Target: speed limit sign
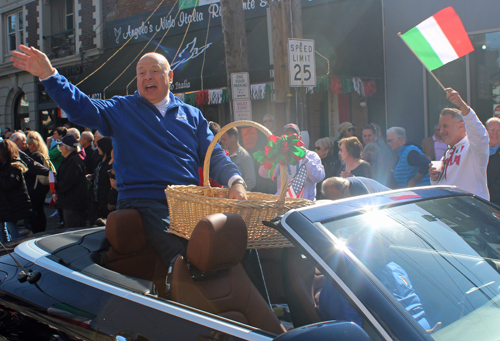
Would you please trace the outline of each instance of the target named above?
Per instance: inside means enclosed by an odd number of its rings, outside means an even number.
[[[314,40],[306,39],[288,39],[288,47],[289,65],[290,87],[307,87],[316,85],[315,48]]]

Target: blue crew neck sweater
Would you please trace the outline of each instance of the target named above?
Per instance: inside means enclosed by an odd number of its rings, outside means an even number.
[[[99,130],[103,135],[112,137],[115,160],[113,166],[116,173],[118,192],[118,199],[137,198],[166,199],[164,189],[169,185],[197,185],[199,181],[198,168],[203,166],[204,158],[208,147],[213,138],[207,122],[200,110],[184,103],[170,93],[170,102],[164,118],[155,106],[140,96],[138,92],[128,96],[116,96],[108,100],[97,100],[91,99],[61,75],[57,74],[41,82],[51,98],[66,112],[70,121],[76,124]],[[225,154],[221,147],[217,144],[212,154],[210,170],[210,177],[219,183],[227,185],[229,179],[234,175],[240,174],[236,166]]]

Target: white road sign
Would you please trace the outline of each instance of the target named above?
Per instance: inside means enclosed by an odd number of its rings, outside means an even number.
[[[240,73],[231,73],[231,84],[232,96],[233,100],[250,99],[250,85],[249,76],[248,72],[242,72]]]
[[[251,100],[234,100],[233,102],[234,116],[234,121],[245,120],[252,120],[252,111]]]
[[[314,40],[306,39],[288,39],[289,72],[290,76],[290,87],[303,87],[316,86],[315,47]]]

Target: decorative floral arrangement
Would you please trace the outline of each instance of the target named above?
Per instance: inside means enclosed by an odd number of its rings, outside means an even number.
[[[254,157],[264,168],[269,170],[269,178],[274,179],[273,177],[275,169],[278,164],[283,165],[297,165],[300,160],[304,158],[306,154],[305,149],[301,148],[305,145],[299,138],[298,134],[293,134],[289,135],[283,135],[280,137],[273,135],[268,136],[268,143],[265,147],[265,151],[258,151],[253,154]]]

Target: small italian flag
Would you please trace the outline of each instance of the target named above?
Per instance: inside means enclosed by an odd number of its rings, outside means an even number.
[[[459,17],[452,7],[447,7],[421,23],[407,32],[401,35],[401,37],[413,51],[429,71],[436,69],[473,51],[474,49]]]

